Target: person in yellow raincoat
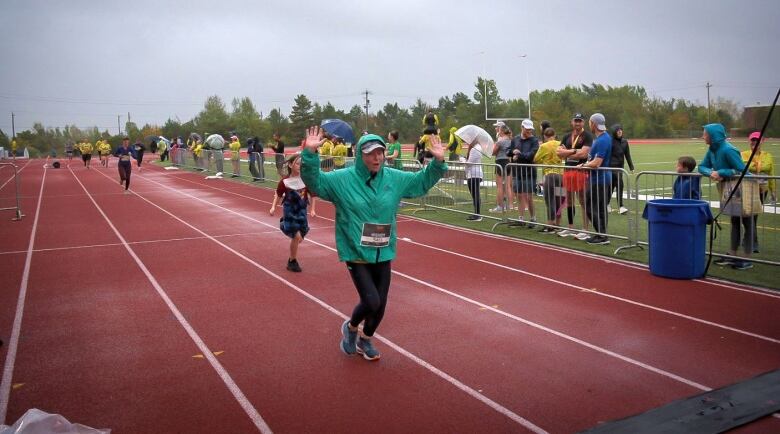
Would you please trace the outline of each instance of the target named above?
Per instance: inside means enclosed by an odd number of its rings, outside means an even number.
[[[773,157],[771,153],[760,149],[765,139],[762,139],[759,144],[760,132],[753,132],[749,137],[750,150],[740,152],[743,162],[747,162],[753,150],[755,149],[755,154],[749,168],[750,173],[756,175],[771,176],[775,176]],[[762,205],[768,203],[768,199],[776,203],[777,195],[775,179],[768,179],[764,178],[758,180],[759,190],[759,197]],[[753,227],[753,253],[760,253],[758,239],[758,224],[757,226],[758,213],[753,215],[754,224]]]
[[[13,139],[11,143],[12,158],[15,159],[16,155],[17,147],[17,143],[15,139]]]
[[[334,147],[334,144],[332,140],[332,135],[325,133],[325,140],[319,149],[320,156],[321,160],[321,169],[326,172],[332,171],[333,166],[333,162],[332,155]]]
[[[346,145],[341,137],[334,137],[335,143],[332,151],[333,161],[335,170],[342,169],[345,167],[346,162],[345,158],[347,155],[348,150]]]
[[[237,136],[233,135],[230,142],[229,146],[231,153],[231,161],[233,169],[233,173],[230,177],[240,177],[240,152],[241,144]]]
[[[457,131],[458,127],[451,127],[449,131],[450,133],[447,149],[449,150],[449,161],[458,161],[460,156],[462,155],[462,140],[454,134]]]

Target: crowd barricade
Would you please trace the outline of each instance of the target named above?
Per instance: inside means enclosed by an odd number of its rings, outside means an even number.
[[[719,230],[712,242],[713,256],[741,259],[746,247],[750,250],[750,261],[780,266],[780,211],[776,203],[777,187],[780,180],[779,176],[747,175],[742,182],[743,186],[732,199],[729,207],[718,219]],[[637,174],[631,199],[636,203],[634,211],[636,219],[640,219],[646,202],[656,199],[674,199],[675,182],[678,178],[677,188],[683,198],[692,198],[698,184],[699,197],[710,204],[714,216],[721,211],[721,201],[724,196],[724,183],[712,180],[697,173],[683,173],[656,171],[644,171]],[[636,225],[632,238],[638,246],[648,245],[647,225]],[[752,249],[745,242],[746,222],[742,220],[752,219],[754,232]],[[740,225],[738,246],[732,250],[732,228],[736,222]],[[736,214],[741,207],[741,216],[733,217],[729,214]],[[730,254],[736,249],[737,256]]]
[[[5,163],[0,163],[0,170],[6,167],[12,168],[13,172],[13,176],[15,188],[15,206],[11,207],[6,207],[0,208],[0,211],[11,210],[15,210],[15,216],[12,220],[16,221],[21,220],[23,216],[20,205],[20,181],[19,177],[18,168],[14,163],[7,162]]]

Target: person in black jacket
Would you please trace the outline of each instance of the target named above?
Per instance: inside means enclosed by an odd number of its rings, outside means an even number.
[[[627,162],[631,171],[635,168],[630,153],[629,143],[623,136],[624,132],[621,124],[616,124],[611,128],[612,142],[612,150],[611,159],[609,167],[620,168],[624,168],[625,162]],[[624,180],[621,172],[615,171],[612,174],[612,193],[617,188],[617,195],[619,210],[619,214],[625,214],[629,210],[624,206],[623,197]]]
[[[255,136],[250,138],[247,143],[248,147],[249,169],[253,177],[253,181],[260,181],[264,180],[264,163],[263,150],[264,152],[263,144],[259,137]]]
[[[537,178],[537,171],[535,167],[522,166],[515,169],[514,173],[513,188],[518,199],[519,221],[518,226],[527,226],[523,219],[526,206],[530,217],[529,228],[533,227],[536,220],[533,200],[533,196]],[[539,148],[539,142],[537,138],[534,134],[535,129],[533,123],[529,118],[522,122],[522,128],[521,133],[513,138],[507,153],[510,157],[510,162],[518,164],[533,164],[535,155]]]

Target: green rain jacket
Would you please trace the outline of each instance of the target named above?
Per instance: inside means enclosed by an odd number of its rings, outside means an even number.
[[[354,166],[331,172],[321,172],[319,156],[305,148],[302,154],[301,177],[308,189],[322,199],[332,202],[336,207],[335,236],[339,260],[349,262],[375,263],[393,260],[396,254],[396,217],[398,205],[402,198],[411,198],[423,196],[445,173],[447,169],[446,163],[434,160],[422,170],[416,173],[401,171],[384,165],[373,177],[363,162],[361,150],[364,143],[375,140],[385,142],[380,136],[371,134],[362,137],[357,146]],[[375,224],[390,224],[390,238],[389,245],[381,248],[361,245],[364,223]]]

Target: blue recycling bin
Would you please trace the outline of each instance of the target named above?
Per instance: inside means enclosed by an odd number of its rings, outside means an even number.
[[[679,279],[692,279],[702,277],[705,269],[706,245],[706,227],[713,219],[709,203],[705,201],[684,199],[657,199],[648,201],[643,213],[643,218],[648,219],[649,267],[651,274],[663,277]]]

